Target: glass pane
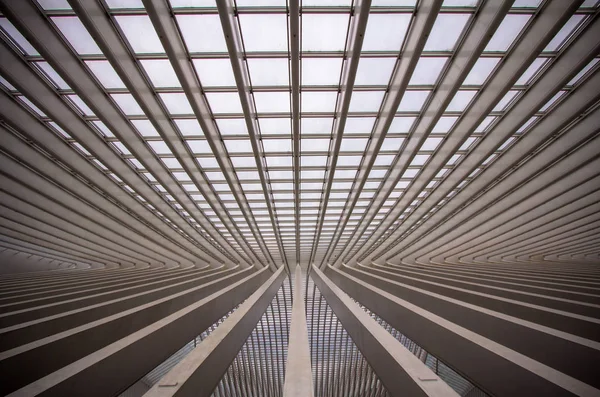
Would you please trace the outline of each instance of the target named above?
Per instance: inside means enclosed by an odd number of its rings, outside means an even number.
[[[529,84],[533,76],[537,74],[537,72],[549,61],[545,58],[536,58],[532,63],[520,77],[515,84],[520,85],[524,85]]]
[[[575,84],[586,74],[600,61],[600,59],[596,58],[595,58],[579,72],[577,74],[572,80],[567,83],[567,85],[573,85]]]
[[[404,138],[392,138],[389,137],[385,138],[380,149],[380,151],[392,151],[397,152],[400,148],[404,141]]]
[[[9,90],[16,90],[16,88],[5,79],[4,78],[0,76],[0,83]]]
[[[36,62],[35,65],[39,67],[48,77],[55,85],[58,89],[70,89],[70,87],[54,69],[46,62]]]
[[[266,135],[280,134],[291,135],[291,118],[260,118],[259,121],[261,132],[261,134]]]
[[[340,151],[352,151],[363,152],[369,139],[365,138],[343,138],[340,147]]]
[[[193,153],[200,154],[212,154],[212,150],[211,150],[210,146],[206,140],[186,140],[186,142]]]
[[[519,92],[520,91],[513,90],[509,90],[493,109],[492,111],[503,111],[513,99]]]
[[[500,58],[490,58],[486,57],[484,58],[479,58],[473,66],[471,70],[463,82],[464,85],[481,85],[485,82],[500,60]]]
[[[194,59],[193,63],[199,78],[201,85],[205,87],[218,86],[235,87],[236,84],[230,59]]]
[[[262,141],[265,152],[292,152],[292,143],[290,139],[263,139]]]
[[[543,51],[545,52],[552,51],[558,51],[562,45],[571,35],[579,24],[585,19],[585,15],[573,15],[565,24],[561,29],[550,42]]]
[[[361,57],[359,63],[355,83],[355,85],[388,85],[396,62],[396,58],[371,58]]]
[[[141,0],[106,0],[107,5],[111,8],[144,8],[143,4]]]
[[[343,58],[302,58],[302,85],[338,85],[339,83],[342,64]]]
[[[182,135],[188,136],[193,135],[203,135],[203,132],[197,120],[193,119],[181,119],[177,120],[173,120],[179,129]]]
[[[301,152],[327,152],[330,144],[330,139],[301,139]]]
[[[506,51],[508,49],[530,19],[530,15],[518,14],[507,14],[504,19],[486,46],[485,51]]]
[[[302,46],[302,51],[344,51],[349,17],[347,14],[303,14],[301,19],[302,29],[302,34],[301,38]]]
[[[187,99],[186,95],[183,93],[160,93],[159,95],[161,99],[165,105],[170,114],[193,114],[193,110]]]
[[[131,120],[131,122],[141,135],[145,137],[159,136],[158,132],[149,120]]]
[[[381,105],[385,92],[386,91],[354,91],[352,95],[349,107],[349,112],[365,112],[369,111],[374,112],[378,111]]]
[[[288,60],[283,58],[278,58],[276,59],[248,59],[247,61],[250,73],[251,81],[253,86],[289,86]]]
[[[419,150],[424,150],[431,151],[435,150],[439,146],[443,139],[444,138],[427,138]]]
[[[60,31],[78,54],[103,54],[94,40],[81,22],[78,17],[53,17],[51,19],[56,25]]]
[[[110,89],[113,88],[126,88],[125,85],[114,69],[108,61],[84,61],[88,67],[104,88]]]
[[[24,96],[17,96],[16,98],[23,103],[25,103],[33,112],[42,117],[46,117],[46,114],[39,108],[34,104],[27,98]]]
[[[283,112],[290,113],[290,96],[288,92],[255,92],[254,97],[256,105],[257,113],[264,113]]]
[[[28,55],[39,55],[39,53],[25,38],[14,26],[9,20],[3,17],[0,17],[0,26],[17,45]]]
[[[416,118],[414,117],[395,117],[392,122],[388,131],[390,133],[408,133],[412,127]]]
[[[71,9],[71,6],[68,4],[67,0],[37,0],[38,4],[45,10],[66,10]]]
[[[421,110],[426,99],[428,98],[430,91],[405,91],[405,92],[398,108],[398,111],[419,111]]]
[[[449,51],[453,50],[460,35],[470,17],[470,14],[438,14],[435,22],[424,48],[424,51]]]
[[[446,133],[450,131],[458,119],[458,117],[448,117],[444,116],[446,117],[440,117],[440,118],[432,130],[432,132],[437,133]]]
[[[252,146],[250,140],[228,140],[224,142],[229,153],[253,153],[253,151]]]
[[[227,48],[221,25],[220,19],[218,15],[176,15],[176,21],[177,21],[186,44],[189,51],[194,52],[227,52]]]
[[[165,154],[172,154],[172,152],[164,141],[147,141],[148,145],[152,148],[155,153],[160,155]]]
[[[469,90],[459,90],[455,95],[451,101],[445,111],[464,111],[475,95],[476,95],[477,91]]]
[[[285,14],[241,14],[239,17],[245,50],[248,52],[259,51],[267,52],[284,51],[288,51],[287,28],[287,19]]]
[[[216,120],[219,130],[222,135],[248,135],[247,127],[245,119],[220,119]]]
[[[164,53],[163,47],[150,19],[147,15],[128,15],[126,16],[116,16],[115,18],[121,30],[135,53]]]
[[[411,14],[371,14],[369,17],[363,43],[362,51],[400,51],[411,17]]]
[[[334,112],[335,105],[337,97],[337,92],[303,92],[301,95],[301,112]]]
[[[131,116],[138,115],[144,115],[144,113],[137,102],[131,94],[112,94],[110,95],[117,104],[121,109],[125,115]]]
[[[239,114],[243,112],[238,92],[232,93],[226,93],[216,92],[214,93],[205,93],[213,113],[234,113]]]
[[[330,134],[332,129],[333,122],[333,118],[301,118],[301,134]]]
[[[167,60],[160,59],[162,60],[139,60],[151,81],[154,87],[181,87],[180,83],[170,62]]]
[[[344,134],[352,134],[356,133],[365,134],[370,134],[373,128],[374,123],[376,119],[375,117],[348,117],[345,125]]]
[[[408,85],[431,85],[435,84],[448,58],[426,57],[421,57],[418,62]]]
[[[79,96],[75,95],[67,95],[67,96],[85,116],[94,116],[94,114],[92,111]]]

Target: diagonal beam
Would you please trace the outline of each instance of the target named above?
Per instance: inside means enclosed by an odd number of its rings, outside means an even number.
[[[263,161],[264,155],[261,144],[257,114],[251,90],[252,88],[248,69],[245,64],[245,53],[242,41],[242,36],[238,22],[234,10],[234,1],[230,0],[217,1],[217,6],[231,62],[248,131],[265,200],[281,257],[289,272],[291,273],[282,241],[271,194],[269,188],[270,182],[267,172],[263,166]]]
[[[333,238],[322,260],[321,265],[328,262],[335,249],[343,231],[347,224],[369,174],[374,164],[380,149],[410,80],[442,4],[442,0],[426,0],[420,2],[406,40],[406,44],[402,50],[402,55],[395,68],[388,91],[381,106],[381,116],[377,119],[353,186],[337,225]],[[499,9],[508,8],[506,4],[512,1],[501,2],[494,2],[494,4],[503,4]],[[363,222],[364,229],[370,222]],[[341,130],[339,134],[343,134],[343,125]]]
[[[237,242],[243,251],[245,256],[260,261],[251,248],[214,190],[205,174],[201,171],[190,150],[184,143],[172,123],[168,113],[159,102],[158,97],[147,80],[143,76],[135,59],[119,35],[108,14],[103,12],[103,7],[97,0],[88,0],[84,1],[71,1],[71,5],[100,48],[156,129],[178,161],[223,223],[229,232]]]
[[[174,19],[171,14],[170,7],[165,0],[157,1],[143,0],[145,7],[178,78],[215,157],[229,185],[239,207],[271,269],[276,270],[277,266],[265,243],[240,183],[235,173],[234,168],[211,112],[206,98],[202,93],[189,55],[180,35],[179,30]]]
[[[371,0],[356,0],[354,3],[354,13],[351,19],[345,46],[346,50],[344,63],[342,69],[338,95],[334,117],[334,122],[332,132],[332,140],[326,166],[326,178],[313,243],[309,260],[309,265],[313,264],[318,249],[320,238],[336,167],[343,134],[346,122],[353,89],[359,62],[365,32],[369,15]]]
[[[460,119],[450,135],[437,150],[438,155],[433,157],[411,186],[401,199],[380,225],[376,233],[371,236],[359,251],[351,257],[346,257],[345,262],[352,264],[359,258],[364,261],[368,249],[373,247],[376,241],[386,232],[388,228],[421,191],[422,189],[456,151],[468,136],[489,113],[547,44],[554,36],[577,8],[578,2],[570,2],[566,3],[559,0],[549,2],[531,23],[530,27],[520,40],[506,57],[484,88],[480,91],[475,101]],[[387,198],[408,165],[410,161],[405,159],[403,163],[394,165],[382,194]],[[455,91],[446,92],[445,102],[439,111],[443,111],[452,98]],[[468,70],[455,83],[455,90],[460,86]],[[421,142],[415,142],[411,154],[415,154],[420,146]],[[487,36],[482,42],[481,51],[487,41]],[[431,123],[428,127],[427,132],[436,124]],[[375,256],[369,254],[370,260]],[[378,205],[384,203],[377,201]],[[339,260],[336,265],[341,265]]]

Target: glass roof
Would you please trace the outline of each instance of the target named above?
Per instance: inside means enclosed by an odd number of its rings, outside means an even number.
[[[230,18],[219,17],[227,8],[212,1],[170,0],[167,8],[145,8],[141,1],[101,1],[112,24],[93,25],[93,14],[73,11],[65,1],[37,0],[41,12],[47,15],[53,38],[33,37],[11,18],[0,16],[1,39],[37,79],[49,87],[55,98],[65,104],[82,124],[73,124],[64,112],[49,105],[22,76],[1,67],[0,84],[3,91],[69,146],[81,157],[108,176],[122,192],[148,210],[170,233],[210,253],[229,252],[230,259],[274,266],[290,263],[319,263],[348,260],[369,251],[385,235],[403,223],[462,162],[522,102],[525,95],[579,36],[593,19],[597,4],[588,2],[542,41],[530,28],[536,14],[544,11],[540,2],[517,2],[484,38],[475,27],[483,16],[479,1],[444,1],[429,32],[418,31],[416,1],[374,1],[370,9],[354,10],[350,1],[301,1],[301,12],[295,16],[284,1],[238,1]],[[473,170],[430,206],[435,212],[448,203],[460,184],[467,185],[566,99],[598,69],[598,59],[592,57],[571,74],[562,87],[551,95],[513,131],[502,132],[508,137],[473,165]],[[513,59],[517,46],[535,39],[544,44],[528,58]],[[73,65],[52,55],[54,45],[81,62]],[[494,79],[509,68],[518,72],[511,81]],[[473,54],[472,42],[483,42]],[[299,35],[291,34],[297,19]],[[161,17],[173,13],[168,24]]]

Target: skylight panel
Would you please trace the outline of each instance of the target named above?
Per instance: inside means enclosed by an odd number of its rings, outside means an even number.
[[[71,137],[66,131],[57,124],[54,122],[49,122],[48,124],[54,129],[61,135],[65,138],[70,139]]]
[[[334,112],[335,108],[335,104],[337,99],[337,92],[302,92],[301,97],[301,109],[303,113],[308,112]]]
[[[357,167],[359,166],[363,156],[361,155],[357,156],[353,155],[350,156],[346,155],[340,155],[337,160],[337,165],[338,167],[347,166],[352,166]]]
[[[398,108],[398,111],[420,111],[429,95],[431,91],[405,91],[401,101]]]
[[[213,157],[198,157],[197,160],[200,165],[201,168],[219,168],[219,165],[217,160]]]
[[[448,58],[444,57],[421,57],[416,66],[410,81],[409,80],[409,85],[432,85],[436,83],[440,74],[446,63]]]
[[[173,120],[180,131],[182,135],[186,136],[197,135],[204,135],[202,130],[197,120],[195,119],[177,119]]]
[[[227,52],[227,48],[219,16],[211,14],[209,15],[178,15],[175,17],[179,26],[188,49],[191,52]]]
[[[418,154],[417,156],[416,154],[410,164],[410,166],[421,166],[425,164],[430,157],[430,155],[422,155]]]
[[[225,143],[227,149],[229,153],[253,153],[253,149],[250,140],[226,140]]]
[[[271,156],[267,156],[266,159],[268,167],[272,168],[273,167],[292,167],[292,158],[289,156],[284,157],[276,156],[275,157]]]
[[[154,87],[174,87],[179,88],[181,85],[177,76],[170,62],[165,59],[158,59],[154,60],[140,60],[141,63],[146,73],[150,79]]]
[[[539,111],[541,112],[545,112],[546,111],[559,100],[562,96],[566,94],[566,91],[560,91],[554,95],[548,102],[541,107]]]
[[[404,141],[404,138],[396,138],[386,137],[383,142],[381,146],[380,151],[392,151],[397,152],[400,148]]]
[[[302,58],[302,86],[337,85],[339,84],[341,70],[343,58]]]
[[[44,73],[57,88],[62,89],[70,89],[70,87],[54,69],[46,62],[35,62],[35,65],[44,72]]]
[[[244,45],[246,52],[269,52],[288,51],[287,26],[287,18],[285,14],[240,14],[239,17]]]
[[[515,8],[537,8],[541,2],[543,0],[517,0],[513,3],[512,7]]]
[[[270,152],[291,152],[292,148],[292,143],[290,139],[262,139],[264,150],[266,153]]]
[[[15,97],[17,98],[17,99],[28,107],[35,113],[39,116],[42,117],[47,117],[45,113],[32,102],[27,98],[25,96],[20,95]]]
[[[362,51],[400,51],[405,36],[411,19],[411,14],[371,14],[368,20],[363,43]]]
[[[325,170],[302,170],[301,173],[301,179],[323,179],[325,175]]]
[[[130,155],[131,153],[123,143],[119,142],[111,142],[111,143],[117,150],[119,152],[122,154],[126,155]],[[139,167],[142,168],[144,167]]]
[[[288,92],[254,92],[254,97],[256,105],[256,109],[258,113],[290,113],[290,96]]]
[[[340,152],[346,152],[350,151],[357,152],[364,152],[366,146],[369,138],[343,138],[340,147]]]
[[[442,116],[438,121],[434,127],[433,126],[432,132],[437,133],[446,133],[450,131],[451,130],[458,119],[458,117],[454,117]]]
[[[600,60],[600,59],[596,58],[594,58],[591,62],[586,65],[580,72],[578,72],[576,76],[567,83],[567,85],[573,85],[579,82],[585,74],[587,74]]]
[[[306,167],[310,166],[315,167],[322,167],[326,166],[327,162],[327,156],[316,156],[302,156],[300,160],[301,164],[301,167]],[[327,140],[325,149],[321,150],[312,150],[315,151],[328,151],[329,140]],[[312,145],[313,144],[307,141],[311,140],[302,139],[300,144],[307,144],[307,142]],[[351,156],[339,156],[345,158]],[[303,148],[303,152],[307,149]],[[318,143],[321,144],[323,143]]]
[[[236,83],[231,64],[231,61],[227,58],[223,59],[193,59],[193,63],[199,78],[200,82],[203,87],[223,86],[226,87],[235,87]]]
[[[97,61],[85,61],[86,65],[90,69],[92,73],[98,80],[103,87],[108,89],[117,88],[126,88],[125,85],[114,69],[108,61],[101,60]]]
[[[349,112],[375,112],[379,110],[382,101],[386,91],[353,91],[349,107]]]
[[[492,111],[496,112],[497,111],[503,111],[513,99],[520,92],[516,90],[509,90],[504,96],[497,104],[493,109]]]
[[[486,46],[485,51],[507,51],[517,37],[523,29],[529,20],[531,16],[524,14],[507,14],[502,22]]]
[[[0,77],[0,83],[9,90],[15,90],[17,89],[4,78],[1,75]]]
[[[171,157],[161,157],[160,159],[165,165],[168,169],[181,169],[182,167],[180,163],[175,158]]]
[[[451,13],[449,14],[438,14],[438,15],[424,47],[424,51],[450,51],[455,48],[457,41],[470,17],[470,14],[459,14]]]
[[[232,164],[237,168],[256,167],[256,161],[254,157],[239,157],[235,156],[237,157],[231,157]]]
[[[259,122],[261,134],[266,135],[291,135],[291,118],[260,118]]]
[[[45,10],[68,10],[72,7],[68,4],[67,0],[37,0],[37,3]]]
[[[19,48],[23,50],[26,55],[39,55],[39,53],[25,38],[14,26],[7,18],[0,17],[0,27],[6,32],[8,36]]]
[[[251,81],[253,86],[289,86],[289,79],[288,62],[287,58],[275,58],[271,59],[267,58],[261,58],[259,59],[253,58],[247,60]]]
[[[479,0],[444,0],[442,7],[475,7],[477,4]]]
[[[143,4],[141,0],[106,0],[106,2],[109,8],[113,9],[126,8],[144,8]]]
[[[120,28],[131,47],[136,54],[153,53],[165,53],[164,49],[148,15],[125,15],[123,16],[116,16],[115,18]]]
[[[301,134],[330,134],[332,129],[333,122],[333,118],[307,118],[305,117],[301,119]]]
[[[77,53],[81,55],[94,54],[102,54],[100,49],[92,37],[81,22],[78,17],[72,16],[74,17],[55,17],[51,18],[52,22],[57,26],[60,31]]]
[[[345,47],[346,36],[348,27],[349,14],[303,14],[301,18],[302,32],[301,39],[302,47],[302,51],[343,51]]]
[[[159,155],[172,155],[172,153],[167,144],[163,141],[147,141],[148,145],[152,148],[155,153]]]
[[[212,150],[211,150],[210,146],[206,140],[191,140],[189,139],[185,141],[188,145],[191,151],[196,154],[212,154]]]
[[[144,113],[139,105],[135,99],[131,94],[110,94],[110,95],[120,108],[126,116],[131,116],[144,115]]]
[[[458,150],[460,151],[464,151],[469,149],[473,144],[476,140],[478,138],[472,137],[470,137],[465,140],[465,141],[460,147]]]
[[[483,57],[478,59],[471,69],[469,73],[463,82],[463,85],[481,85],[485,82],[501,59],[502,58]]]
[[[161,99],[165,105],[168,111],[171,115],[178,114],[194,114],[193,110],[187,99],[186,95],[183,93],[160,93],[159,95]]]
[[[84,116],[92,116],[96,115],[93,112],[81,98],[77,95],[67,95],[70,101],[74,103],[75,105],[81,112]]]
[[[586,17],[583,15],[578,14],[572,16],[563,26],[560,30],[550,42],[543,51],[544,52],[558,51],[562,46],[570,37],[575,30]]]
[[[396,58],[383,58],[379,57],[375,58],[361,57],[359,63],[356,76],[355,84],[356,86],[365,85],[387,85],[389,82],[396,63]]]
[[[480,123],[478,127],[476,127],[475,132],[484,132],[491,124],[496,118],[497,117],[489,116],[488,116]]]
[[[419,150],[431,151],[435,150],[439,146],[443,139],[441,138],[427,138]]]
[[[252,7],[273,6],[286,6],[286,1],[284,0],[236,0],[236,3],[238,7]]]
[[[239,114],[243,113],[243,111],[240,100],[238,92],[229,93],[231,92],[212,92],[210,93],[206,93],[206,96],[213,113],[217,114],[232,113]]]
[[[327,152],[329,148],[330,139],[301,139],[301,150],[304,154],[304,152]]]
[[[396,156],[394,155],[378,155],[374,163],[374,166],[390,166],[393,162]]]
[[[536,58],[521,76],[515,84],[520,85],[525,85],[530,83],[532,79],[538,72],[549,60],[545,58]]]
[[[408,133],[411,129],[416,119],[415,117],[404,117],[398,116],[393,118],[392,122],[389,128],[388,133]]]
[[[221,135],[243,135],[247,136],[248,134],[246,120],[242,118],[237,118],[235,119],[220,119],[216,120]]]
[[[103,122],[99,121],[93,121],[92,124],[95,128],[99,130],[102,135],[106,137],[114,137],[114,134],[110,130]]]
[[[373,128],[376,118],[374,117],[347,117],[345,127],[344,134],[370,134]]]
[[[150,120],[145,119],[143,120],[131,120],[131,122],[141,135],[145,137],[150,137],[159,136],[158,132],[155,128],[150,121]]]
[[[239,179],[242,180],[259,180],[260,178],[260,174],[256,171],[237,171],[236,173]]]
[[[476,95],[477,91],[469,90],[459,90],[455,95],[447,107],[445,111],[464,111],[471,101],[475,95]]]

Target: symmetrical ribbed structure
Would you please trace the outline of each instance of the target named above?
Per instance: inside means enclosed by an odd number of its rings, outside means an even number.
[[[600,1],[589,0],[0,0],[0,395],[95,396],[335,397],[386,396],[600,396]]]

